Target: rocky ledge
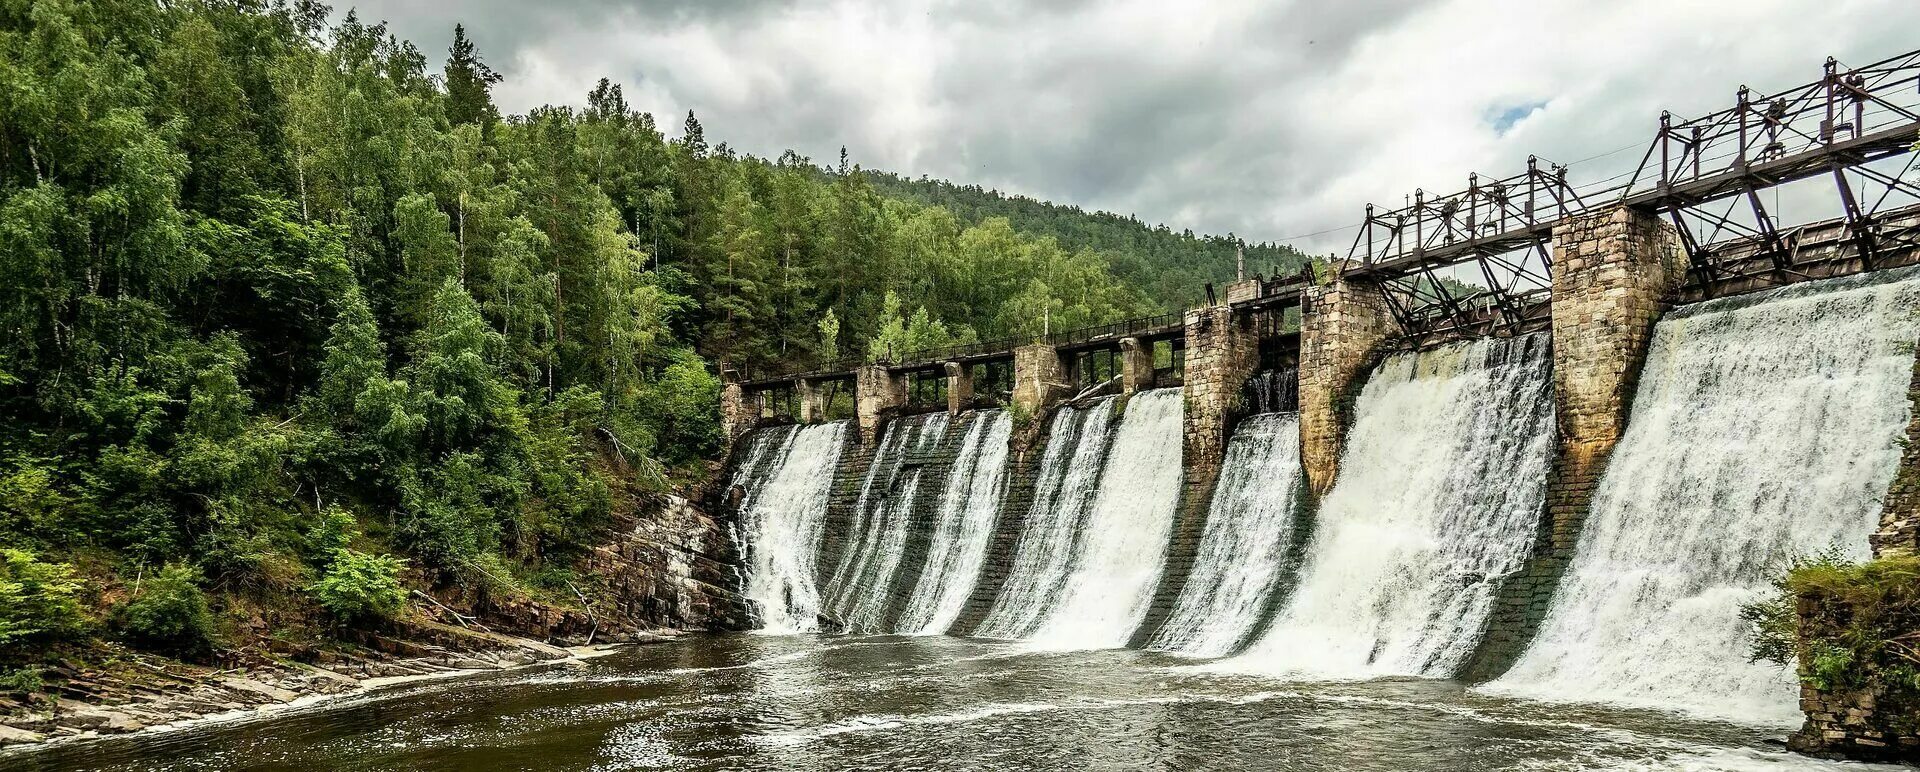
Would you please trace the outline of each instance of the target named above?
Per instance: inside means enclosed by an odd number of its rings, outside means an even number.
[[[337,648],[296,652],[289,656],[229,655],[242,661],[225,667],[193,665],[122,650],[110,658],[112,665],[88,666],[63,661],[46,671],[47,691],[28,701],[0,694],[0,746],[62,741],[129,733],[156,727],[242,715],[305,699],[348,694],[412,679],[510,668],[591,656],[607,646],[565,648],[517,636],[414,619],[383,633],[359,633],[355,641]],[[628,631],[617,637],[624,643],[670,641],[680,633]]]

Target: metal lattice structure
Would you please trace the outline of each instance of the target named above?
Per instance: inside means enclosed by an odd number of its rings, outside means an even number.
[[[1920,203],[1920,187],[1909,180],[1920,135],[1920,50],[1852,69],[1830,58],[1818,80],[1774,94],[1757,94],[1742,86],[1733,107],[1686,121],[1663,112],[1657,132],[1634,171],[1617,184],[1572,185],[1565,168],[1529,159],[1525,173],[1488,183],[1473,175],[1464,191],[1436,196],[1417,190],[1407,206],[1382,212],[1371,205],[1340,272],[1374,280],[1409,338],[1461,331],[1512,332],[1539,326],[1546,316],[1539,310],[1552,278],[1552,230],[1562,220],[1604,208],[1625,206],[1661,215],[1674,225],[1690,262],[1689,296],[1696,299],[1848,272],[1904,265],[1920,259],[1914,214]],[[1780,201],[1783,187],[1829,177],[1833,217],[1785,218]],[[1470,263],[1477,267],[1472,285],[1441,273]],[[1803,205],[1815,202],[1815,195],[1795,187],[1793,200]],[[1770,191],[1776,199],[1771,207],[1761,193]]]
[[[1778,205],[1770,208],[1761,193],[1800,181],[1828,178],[1861,271],[1884,267],[1883,254],[1916,246],[1910,228],[1887,228],[1889,219],[1920,198],[1920,190],[1909,179],[1920,118],[1920,50],[1858,68],[1846,69],[1830,57],[1820,80],[1773,95],[1756,95],[1743,85],[1736,93],[1735,107],[1681,122],[1663,112],[1657,136],[1618,198],[1624,204],[1665,214],[1678,230],[1696,283],[1710,287],[1767,273],[1775,284],[1816,277],[1798,266],[1799,243],[1807,228],[1821,223],[1784,228]],[[1893,170],[1882,168],[1889,159],[1905,160]]]
[[[1653,139],[1633,171],[1583,186],[1569,180],[1569,168],[1529,157],[1525,172],[1496,180],[1470,174],[1465,189],[1440,196],[1417,190],[1401,208],[1383,210],[1370,204],[1349,253],[1333,267],[1342,275],[1364,278],[1379,288],[1404,334],[1403,344],[1417,346],[1453,337],[1528,332],[1549,323],[1554,228],[1569,218],[1622,206],[1661,216],[1673,225],[1690,266],[1683,299],[1691,301],[1849,273],[1920,263],[1920,187],[1912,179],[1920,133],[1920,51],[1914,51],[1852,69],[1829,58],[1819,79],[1778,93],[1761,95],[1741,86],[1732,107],[1687,121],[1663,112]],[[1044,341],[1069,357],[1114,347],[1125,336],[1168,346],[1177,370],[1183,331],[1181,314],[1167,314],[1026,339],[1006,339],[889,356],[884,364],[898,374],[932,373],[947,363],[1008,368],[1014,347]],[[1258,297],[1232,304],[1236,311],[1263,316],[1280,327],[1315,279],[1305,272],[1264,282]],[[780,388],[798,378],[842,388],[861,360],[840,360],[795,375],[748,374],[739,382],[778,404]],[[1785,213],[1811,205],[1813,215]]]
[[[1567,182],[1566,168],[1529,157],[1525,173],[1484,183],[1478,174],[1470,175],[1466,190],[1435,197],[1416,189],[1409,206],[1381,212],[1369,204],[1365,220],[1339,270],[1344,274],[1363,274],[1377,279],[1391,311],[1407,330],[1466,329],[1492,324],[1515,332],[1532,320],[1528,313],[1551,285],[1551,241],[1553,224],[1587,208],[1579,195]],[[1475,263],[1482,286],[1469,285],[1439,274],[1439,270],[1467,263]]]

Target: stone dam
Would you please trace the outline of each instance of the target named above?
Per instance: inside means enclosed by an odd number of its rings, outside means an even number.
[[[1781,726],[1798,723],[1801,694],[1791,671],[1750,661],[1741,605],[1761,597],[1794,557],[1831,549],[1853,558],[1916,546],[1912,497],[1888,497],[1896,473],[1913,474],[1915,342],[1920,339],[1920,273],[1910,252],[1863,265],[1838,237],[1803,241],[1814,270],[1718,287],[1690,269],[1673,227],[1646,213],[1622,206],[1557,223],[1551,288],[1505,323],[1455,324],[1441,334],[1412,334],[1383,290],[1357,274],[1237,282],[1217,304],[1168,317],[1006,349],[765,380],[731,379],[722,407],[733,448],[728,497],[743,590],[762,629],[1014,639],[1040,649],[1146,648],[1202,660],[1221,670],[1302,678],[1420,677],[1459,680],[1491,693],[1562,702],[1595,702]]]

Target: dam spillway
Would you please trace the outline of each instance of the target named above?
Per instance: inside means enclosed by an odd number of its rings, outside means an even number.
[[[1546,336],[1533,335],[1465,344],[1391,357],[1377,368],[1356,402],[1354,427],[1343,462],[1343,474],[1320,507],[1307,561],[1291,599],[1264,637],[1238,662],[1250,669],[1338,676],[1391,675],[1451,676],[1471,652],[1491,607],[1497,581],[1519,569],[1536,531],[1554,432]]]
[[[1238,650],[1259,628],[1274,606],[1285,597],[1285,581],[1298,558],[1297,551],[1303,529],[1298,415],[1292,413],[1266,413],[1247,418],[1237,430],[1230,445],[1202,535],[1194,570],[1168,620],[1150,644],[1152,648],[1198,657],[1218,657]]]
[[[1504,697],[1623,704],[1779,727],[1795,714],[1790,672],[1747,660],[1747,633],[1738,613],[1796,558],[1828,550],[1865,557],[1912,412],[1908,390],[1920,328],[1920,282],[1908,271],[1883,271],[1695,304],[1644,317],[1648,352],[1619,444],[1594,490],[1585,528],[1569,529],[1560,513],[1569,494],[1566,453],[1592,422],[1568,402],[1590,376],[1549,331],[1465,339],[1380,355],[1357,371],[1345,398],[1309,388],[1310,348],[1302,343],[1298,410],[1236,414],[1221,445],[1208,445],[1208,393],[1220,385],[1271,392],[1274,369],[1190,352],[1186,386],[1068,400],[1036,415],[1022,407],[899,415],[883,425],[864,454],[848,423],[762,429],[740,443],[733,476],[750,489],[741,509],[746,588],[768,630],[924,635],[953,633],[1047,651],[1135,646],[1213,662],[1207,670],[1278,679],[1458,678],[1497,644],[1491,631],[1526,630],[1524,647],[1475,692]],[[1314,496],[1308,447],[1327,441],[1324,423],[1309,429],[1309,412],[1332,401],[1345,415],[1331,489]],[[1515,596],[1541,609],[1532,620],[1502,602]],[[1189,555],[1177,555],[1183,527],[1197,534]],[[1289,400],[1248,400],[1249,407],[1293,407]],[[828,523],[847,523],[837,540],[822,532]],[[1177,583],[1168,570],[1183,559],[1189,567]]]
[[[1657,327],[1628,427],[1594,499],[1594,513],[1539,638],[1495,688],[1517,694],[1682,709],[1717,717],[1794,718],[1793,674],[1776,666],[1747,661],[1751,639],[1739,607],[1764,597],[1788,561],[1825,554],[1856,560],[1864,557],[1895,469],[1911,411],[1908,388],[1920,326],[1920,283],[1904,273],[1852,277],[1675,309]]]

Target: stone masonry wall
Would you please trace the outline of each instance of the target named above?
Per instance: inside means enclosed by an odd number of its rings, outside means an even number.
[[[857,369],[855,390],[856,418],[862,444],[871,445],[877,442],[884,424],[907,400],[905,379],[892,373],[883,365],[868,365]]]
[[[801,424],[811,424],[823,421],[826,415],[824,395],[818,384],[805,378],[795,380],[794,391],[798,407],[797,422]]]
[[[1546,510],[1532,555],[1522,573],[1503,585],[1483,640],[1466,674],[1469,679],[1492,678],[1507,669],[1529,643],[1550,606],[1554,592],[1578,542],[1594,491],[1628,418],[1631,400],[1656,323],[1677,297],[1685,276],[1686,263],[1673,228],[1653,215],[1623,207],[1565,221],[1555,229],[1552,322],[1555,403],[1558,443],[1546,495]]]
[[[1153,344],[1131,337],[1120,340],[1122,380],[1122,393],[1128,395],[1153,388],[1155,380]]]
[[[946,381],[948,400],[948,411],[950,415],[957,415],[971,408],[974,400],[974,378],[971,368],[958,362],[948,362],[943,365]]]
[[[823,516],[821,540],[815,552],[815,566],[816,586],[824,588],[847,549],[853,530],[854,516],[861,488],[877,453],[878,445],[861,443],[850,431],[833,472],[829,488],[827,508]]]
[[[1906,434],[1901,464],[1883,505],[1879,529],[1871,538],[1875,558],[1920,554],[1920,357],[1916,357],[1909,393],[1912,415]]]
[[[1801,683],[1801,707],[1807,718],[1802,728],[1789,739],[1789,747],[1802,753],[1835,758],[1920,762],[1920,694],[1899,679],[1887,677],[1883,668],[1869,667],[1865,682],[1844,688],[1822,689],[1812,683]],[[1920,555],[1920,357],[1916,357],[1909,392],[1912,414],[1899,469],[1884,501],[1879,530],[1870,537],[1875,559]],[[1845,640],[1843,630],[1846,618],[1857,612],[1838,600],[1804,595],[1798,598],[1797,610],[1800,648],[1805,649],[1815,640]],[[1888,618],[1888,609],[1871,609],[1878,618]],[[1804,650],[1798,657],[1803,664],[1809,660]]]
[[[1920,763],[1920,692],[1901,671],[1911,672],[1911,663],[1890,645],[1874,656],[1852,658],[1841,673],[1822,678],[1802,678],[1800,706],[1806,718],[1800,730],[1787,739],[1790,750],[1824,758]],[[1834,593],[1808,589],[1795,598],[1797,674],[1808,675],[1813,646],[1818,644],[1858,653],[1851,642],[1855,633],[1850,629],[1863,617],[1880,622],[1867,624],[1881,636],[1912,628],[1912,609],[1886,605],[1889,596],[1849,597],[1845,591]]]
[[[1259,340],[1250,320],[1223,305],[1189,311],[1185,319],[1186,352],[1184,369],[1183,442],[1183,482],[1179,507],[1154,599],[1134,636],[1136,645],[1147,641],[1167,619],[1191,572],[1214,489],[1234,425],[1244,413],[1245,384],[1258,366]]]
[[[1380,348],[1394,331],[1395,323],[1379,289],[1358,279],[1341,278],[1328,285],[1309,287],[1304,295],[1298,371],[1302,461],[1311,495],[1317,500],[1332,488],[1351,415],[1352,402],[1368,370],[1377,362]]]
[[[753,428],[760,419],[757,406],[750,404],[741,385],[737,383],[728,383],[723,386],[721,396],[720,415],[724,442],[729,449],[734,442]]]
[[[1053,407],[1069,396],[1070,384],[1063,364],[1057,350],[1044,344],[1034,344],[1014,349],[1013,388],[1009,407],[1014,421],[1012,452],[1021,454],[1036,446],[1038,439],[1044,436],[1048,416]]]
[[[929,448],[913,451],[905,462],[922,470],[907,521],[908,527],[899,562],[887,590],[889,599],[880,622],[880,629],[890,631],[897,629],[900,617],[906,610],[923,578],[934,537],[941,527],[940,520],[948,484],[968,431],[979,417],[976,412],[957,416],[944,416],[939,420],[948,420],[948,426],[940,441]]]

